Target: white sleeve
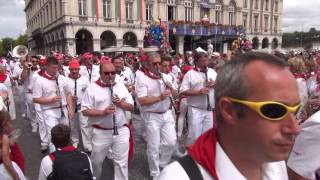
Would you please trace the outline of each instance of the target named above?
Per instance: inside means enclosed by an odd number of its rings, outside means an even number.
[[[125,93],[125,98],[126,102],[133,105],[134,103],[132,96],[129,92],[125,86],[126,85],[121,85],[123,86],[122,89],[123,93]]]
[[[308,179],[315,179],[316,170],[320,169],[320,155],[319,157],[320,145],[319,141],[320,139],[320,130],[319,132],[320,127],[319,114],[316,114],[310,118],[302,124],[302,129],[299,135],[296,137],[295,142],[286,165],[295,172],[300,175]]]
[[[94,107],[94,88],[91,87],[94,85],[90,85],[86,90],[83,96],[81,104],[81,111],[83,111],[89,109],[93,109]]]
[[[137,95],[137,97],[146,97],[148,95],[147,92],[147,86],[144,82],[142,78],[137,78],[136,85],[135,83],[135,88]]]
[[[38,82],[37,80],[34,84],[34,87],[37,87],[35,88],[33,88],[33,98],[38,98],[42,97],[42,85],[39,77]]]
[[[187,174],[181,165],[177,162],[173,162],[167,166],[162,170],[158,180],[190,180],[189,176]]]
[[[192,70],[188,71],[185,75],[183,79],[180,87],[179,92],[180,93],[184,92],[190,89],[190,81],[191,75],[191,71]]]
[[[40,167],[38,180],[47,180],[47,178],[50,174],[52,171],[52,162],[49,156],[48,155],[46,156],[42,159]]]

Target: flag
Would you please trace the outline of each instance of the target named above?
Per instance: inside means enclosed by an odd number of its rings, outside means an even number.
[[[92,8],[92,17],[95,17],[96,19],[97,22],[99,18],[99,7],[98,0],[91,0]]]

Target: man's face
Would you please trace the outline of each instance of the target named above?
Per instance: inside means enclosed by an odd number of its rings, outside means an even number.
[[[119,59],[114,59],[113,63],[114,67],[117,72],[121,72],[124,66],[124,63],[122,58],[117,58]]]
[[[103,64],[100,70],[100,77],[103,82],[107,84],[115,83],[114,82],[116,73],[114,65],[110,63],[111,64]]]
[[[234,137],[237,137],[231,143],[240,142],[238,150],[239,154],[248,154],[253,161],[264,162],[273,162],[287,159],[292,147],[294,141],[294,137],[299,133],[300,129],[296,118],[294,114],[290,113],[282,119],[277,121],[268,120],[262,117],[255,111],[243,105],[239,105],[243,107],[243,117],[236,116],[235,124],[230,125]],[[275,101],[280,102],[289,106],[293,106],[299,104],[300,102],[296,81],[287,68],[281,68],[266,64],[261,61],[256,61],[249,64],[245,69],[245,78],[250,90],[249,96],[245,100],[257,102],[262,101]]]
[[[208,65],[208,58],[206,57],[202,57],[198,60],[197,65],[199,68],[206,68]]]
[[[49,75],[53,76],[57,76],[56,75],[59,69],[59,65],[57,64],[48,64],[46,67],[46,71]]]
[[[70,72],[70,75],[73,77],[78,77],[80,69],[81,68],[69,68]]]
[[[84,62],[87,67],[91,67],[93,63],[93,59],[91,58],[89,59],[85,59]]]
[[[170,62],[168,61],[163,61],[161,64],[161,72],[166,74],[170,73]]]
[[[160,69],[161,64],[161,60],[160,57],[154,57],[154,58],[150,60],[150,62],[149,67],[151,72],[155,73],[159,71]]]
[[[38,60],[36,58],[32,58],[31,61],[33,67],[37,67],[38,65]]]

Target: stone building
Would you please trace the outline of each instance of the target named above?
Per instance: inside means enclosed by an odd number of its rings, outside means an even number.
[[[192,49],[198,46],[206,46],[207,40],[210,38],[216,49],[222,51],[223,47],[226,47],[244,31],[253,43],[254,48],[276,48],[281,46],[281,34],[282,12],[283,0],[26,0],[26,5],[25,10],[27,22],[28,45],[33,54],[45,54],[51,51],[60,51],[71,55],[80,54],[87,51],[99,51],[108,47],[120,47],[124,45],[136,47],[144,47],[144,42],[145,28],[155,19],[160,19],[168,24],[169,30],[169,37],[171,46],[179,52]],[[206,21],[207,25],[200,22]],[[240,30],[239,26],[244,26]]]

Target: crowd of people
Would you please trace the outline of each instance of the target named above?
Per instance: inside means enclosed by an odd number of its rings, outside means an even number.
[[[102,179],[103,163],[106,158],[113,162],[113,178],[117,180],[128,180],[128,163],[134,155],[132,118],[140,119],[142,126],[138,130],[147,145],[147,158],[150,175],[152,179],[160,180],[243,179],[283,180],[288,179],[316,179],[320,166],[320,161],[316,149],[320,148],[317,141],[320,136],[318,129],[320,104],[320,52],[289,52],[285,54],[278,52],[269,53],[235,51],[226,56],[218,53],[194,52],[173,55],[154,52],[148,54],[141,49],[139,53],[118,53],[107,56],[96,53],[85,53],[77,57],[70,57],[58,52],[53,52],[47,56],[27,56],[16,59],[1,58],[0,65],[0,128],[2,149],[1,153],[0,176],[9,179],[24,179],[24,159],[16,140],[18,132],[12,127],[12,120],[16,119],[15,103],[12,91],[16,87],[18,97],[22,103],[16,104],[23,111],[22,118],[29,119],[32,133],[38,133],[41,140],[41,152],[49,154],[43,158],[39,167],[39,180],[52,179],[98,179]],[[181,152],[180,146],[187,147],[186,152]],[[175,155],[179,156],[178,160],[173,162]]]

